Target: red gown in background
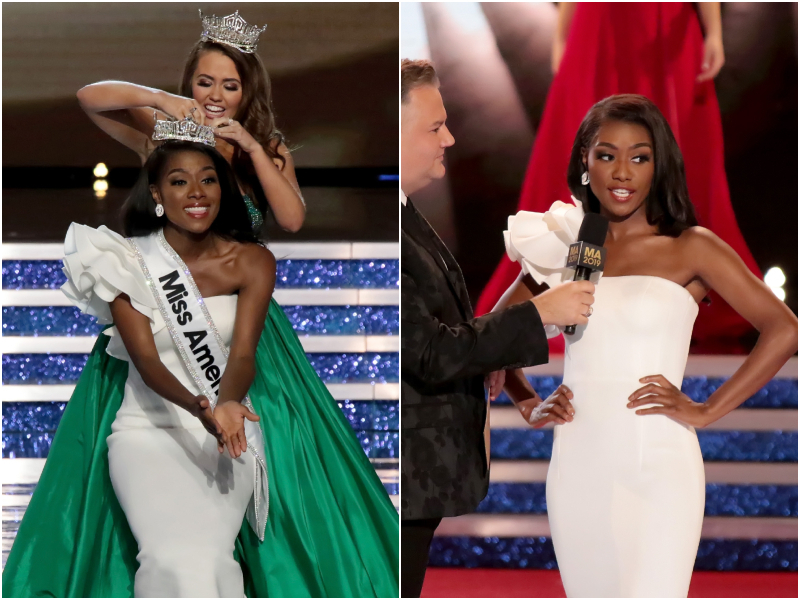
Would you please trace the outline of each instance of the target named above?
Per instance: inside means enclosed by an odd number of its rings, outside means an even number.
[[[720,113],[713,81],[696,82],[702,63],[704,42],[697,13],[691,3],[634,3],[581,3],[576,7],[559,71],[553,80],[521,192],[519,210],[545,212],[555,200],[569,201],[570,194],[566,181],[567,166],[575,135],[586,113],[599,100],[620,93],[643,94],[656,103],[670,124],[684,157],[688,188],[700,225],[709,228],[731,246],[758,277],[760,272],[740,232],[732,209],[724,166],[724,148]],[[717,295],[712,293],[712,305],[701,305],[693,336],[693,352],[729,354],[745,352],[737,338],[752,328]],[[488,313],[521,271],[506,255],[485,288],[477,305],[476,314]],[[551,339],[551,352],[563,353],[563,338]]]

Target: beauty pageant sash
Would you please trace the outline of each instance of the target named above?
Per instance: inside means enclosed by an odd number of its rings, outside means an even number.
[[[226,366],[229,350],[222,340],[190,272],[181,258],[168,243],[162,230],[149,236],[128,239],[157,303],[159,309],[183,362],[200,392],[208,398],[213,409],[217,403],[220,382]],[[246,512],[246,518],[257,535],[263,541],[269,506],[268,478],[262,433],[259,423],[245,420],[244,425],[248,451],[255,457],[254,492]],[[249,410],[254,411],[249,397],[245,396],[242,402]]]

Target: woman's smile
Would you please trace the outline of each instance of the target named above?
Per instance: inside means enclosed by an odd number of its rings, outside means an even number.
[[[203,219],[209,216],[210,212],[210,204],[194,204],[184,207],[184,211],[192,218],[197,219]]]
[[[225,107],[217,104],[205,103],[203,105],[206,114],[206,118],[210,120],[216,119],[224,116],[227,110]]]

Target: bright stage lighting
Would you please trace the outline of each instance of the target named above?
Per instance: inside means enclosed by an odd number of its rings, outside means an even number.
[[[764,276],[764,281],[766,284],[781,301],[785,301],[786,295],[785,291],[782,286],[786,283],[786,278],[784,272],[778,267],[773,267],[768,270]]]
[[[93,171],[94,176],[98,178],[103,178],[107,176],[109,171],[105,164],[101,162],[96,165]]]
[[[108,188],[108,182],[104,179],[99,179],[94,182],[93,187],[94,192],[97,199],[103,199],[106,195]]]
[[[782,287],[786,282],[786,278],[784,272],[778,267],[772,267],[765,273],[764,280],[767,285],[772,288],[777,287]]]

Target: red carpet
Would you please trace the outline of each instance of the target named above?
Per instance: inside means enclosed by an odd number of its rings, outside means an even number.
[[[434,598],[459,597],[463,598],[490,597],[564,598],[565,594],[557,571],[515,569],[455,569],[433,568],[428,570],[421,597]],[[699,571],[694,573],[689,594],[689,598],[798,598],[798,573],[721,572]]]

